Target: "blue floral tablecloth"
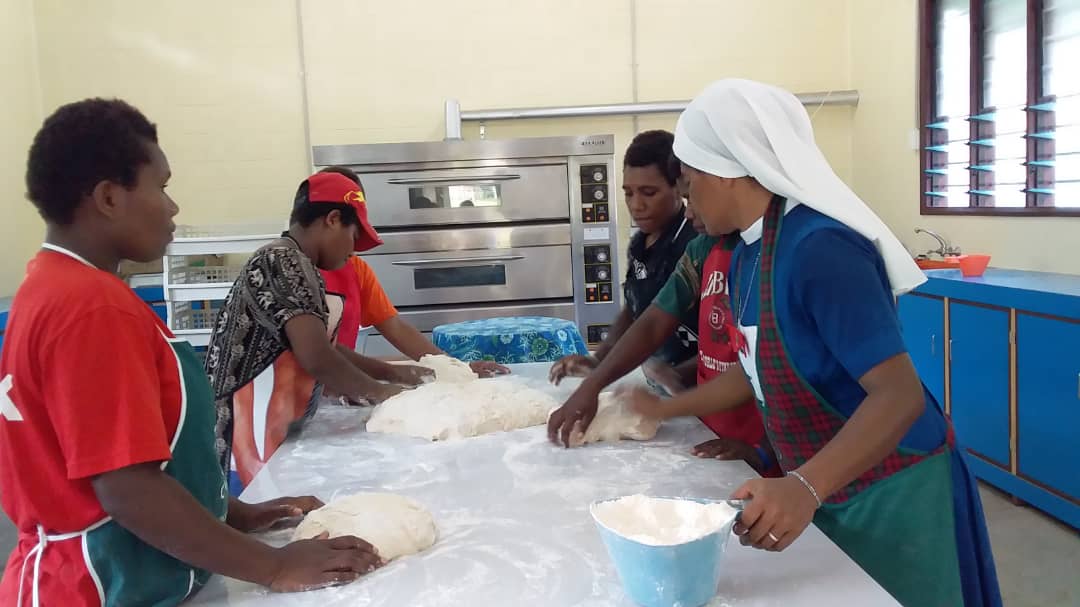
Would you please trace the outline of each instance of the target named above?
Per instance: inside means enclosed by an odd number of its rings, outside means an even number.
[[[541,317],[512,317],[485,320],[469,321],[438,326],[433,329],[432,338],[435,345],[452,356],[464,361],[493,360],[501,364],[510,364],[536,362],[553,362],[564,356],[574,354],[588,355],[587,347],[575,323],[564,319]]]

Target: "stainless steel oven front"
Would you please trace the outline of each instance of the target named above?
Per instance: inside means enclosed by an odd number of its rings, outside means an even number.
[[[461,141],[315,147],[314,154],[316,166],[346,165],[361,175],[371,223],[379,230],[385,244],[364,255],[400,313],[424,333],[443,323],[486,318],[529,315],[554,316],[576,321],[588,343],[600,343],[621,303],[616,245],[618,231],[612,186],[613,136],[595,136],[486,141]],[[376,333],[366,338],[364,351],[373,355],[390,355],[394,350]]]
[[[365,257],[396,306],[406,309],[432,305],[470,305],[488,302],[514,302],[532,300],[570,300],[573,296],[573,280],[568,272],[553,272],[552,268],[569,268],[572,256],[570,236],[562,226],[529,225],[388,233],[383,236],[385,244],[374,254]]]

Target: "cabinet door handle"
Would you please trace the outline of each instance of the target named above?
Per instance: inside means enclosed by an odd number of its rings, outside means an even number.
[[[1078,374],[1078,399],[1080,399],[1080,374]]]
[[[936,354],[936,335],[932,335],[931,338],[931,356],[935,356]]]
[[[953,351],[954,347],[952,338],[948,342],[948,358],[951,363],[953,356]]]

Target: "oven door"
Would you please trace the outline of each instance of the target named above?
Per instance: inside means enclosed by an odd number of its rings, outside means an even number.
[[[364,256],[395,306],[403,307],[484,302],[573,298],[573,285],[571,275],[571,247],[567,244],[514,248],[374,255]]]
[[[377,228],[427,225],[484,224],[539,220],[567,220],[570,216],[567,168],[564,164],[422,170],[408,172],[374,173],[362,175],[370,222]]]

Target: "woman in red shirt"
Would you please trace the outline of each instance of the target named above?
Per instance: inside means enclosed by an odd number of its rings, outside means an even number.
[[[119,100],[91,99],[61,107],[46,120],[30,148],[27,175],[29,197],[46,223],[45,244],[31,262],[13,303],[0,362],[0,492],[4,510],[19,529],[19,538],[0,583],[0,604],[21,606],[175,605],[196,593],[214,573],[262,584],[279,591],[302,590],[353,581],[380,561],[370,545],[354,537],[298,542],[274,549],[245,534],[322,505],[314,498],[287,498],[263,504],[247,504],[228,497],[215,446],[215,409],[210,385],[189,343],[175,338],[151,309],[115,274],[122,259],[144,262],[161,258],[172,237],[177,206],[165,191],[171,172],[153,125],[138,110]]]

